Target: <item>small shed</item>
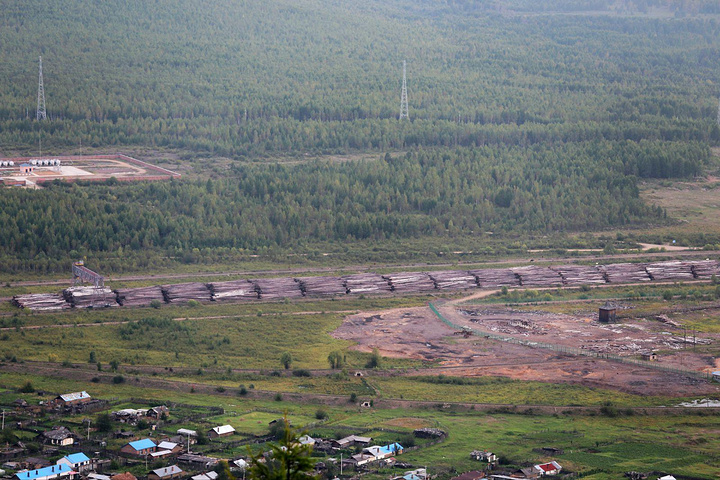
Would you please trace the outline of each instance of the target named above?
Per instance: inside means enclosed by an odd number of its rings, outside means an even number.
[[[655,352],[645,352],[641,354],[642,360],[647,361],[653,362],[657,361],[657,353]]]
[[[34,171],[35,167],[30,164],[24,163],[20,165],[20,172],[22,175],[26,175],[31,173]]]
[[[612,323],[616,322],[616,313],[617,309],[614,305],[606,304],[599,308],[599,321],[605,323]]]

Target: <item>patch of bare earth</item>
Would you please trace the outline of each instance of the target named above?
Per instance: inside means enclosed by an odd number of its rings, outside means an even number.
[[[348,316],[343,323],[332,335],[336,338],[357,342],[356,350],[367,352],[377,348],[383,356],[433,362],[434,366],[422,370],[423,374],[441,374],[470,377],[477,376],[502,376],[520,380],[569,383],[595,387],[611,388],[634,394],[678,396],[702,395],[720,392],[720,388],[705,381],[687,376],[671,374],[637,365],[630,365],[608,360],[565,354],[552,350],[528,347],[489,339],[478,335],[466,336],[442,323],[429,308],[420,307],[385,311],[367,312]],[[649,351],[667,341],[662,325],[657,326],[644,322],[629,326],[602,326],[587,318],[542,313],[533,315],[509,310],[495,309],[480,321],[469,314],[456,310],[454,306],[443,311],[454,323],[509,336],[515,335],[540,342],[579,347],[601,348],[613,353],[627,349],[628,354],[640,351],[628,345],[636,345]],[[711,368],[715,360],[699,356],[693,359],[685,350],[683,368]],[[417,370],[407,375],[418,375]]]

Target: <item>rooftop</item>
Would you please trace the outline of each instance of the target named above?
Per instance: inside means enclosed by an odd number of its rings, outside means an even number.
[[[129,442],[129,445],[133,448],[138,451],[156,447],[156,445],[151,439],[145,438],[147,439],[136,440],[138,441]]]
[[[35,470],[30,470],[16,473],[15,475],[18,479],[23,480],[33,480],[38,478],[56,475],[72,471],[71,467],[65,464],[61,464],[59,465],[55,465]]]

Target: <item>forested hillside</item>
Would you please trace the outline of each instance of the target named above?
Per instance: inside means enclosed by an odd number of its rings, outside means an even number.
[[[235,163],[225,177],[206,182],[192,179],[153,185],[54,186],[37,192],[2,191],[0,207],[0,259],[5,270],[56,269],[69,258],[83,254],[117,258],[132,254],[188,260],[204,249],[239,249],[250,252],[270,248],[298,251],[309,245],[371,240],[387,246],[397,239],[420,238],[476,241],[481,232],[537,234],[592,230],[665,221],[663,211],[638,200],[637,178],[689,177],[701,173],[720,134],[716,121],[720,49],[720,19],[714,2],[657,0],[629,1],[556,1],[302,0],[234,1],[165,0],[116,2],[64,0],[48,3],[0,0],[0,155],[37,152],[40,137],[46,153],[78,152],[82,146],[114,151],[139,147],[179,152],[184,158],[223,156]],[[264,157],[317,155],[371,151],[379,161],[343,164],[321,162],[292,166],[252,165]],[[43,55],[48,122],[34,122],[38,55]],[[410,121],[398,121],[402,60],[407,60]]]

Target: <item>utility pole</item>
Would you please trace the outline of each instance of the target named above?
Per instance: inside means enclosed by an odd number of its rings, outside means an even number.
[[[403,61],[403,74],[401,96],[401,100],[399,120],[405,118],[409,120],[409,113],[407,93],[406,70],[406,61]]]
[[[36,120],[44,120],[47,118],[46,111],[45,100],[44,87],[42,67],[42,58],[40,55],[39,60],[39,78],[37,100],[37,105]]]
[[[3,408],[2,413],[2,430],[4,430],[5,420],[5,411]]]

